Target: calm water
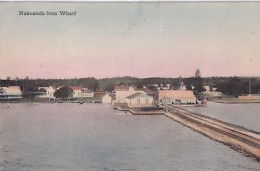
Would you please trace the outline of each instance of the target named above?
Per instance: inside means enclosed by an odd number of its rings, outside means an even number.
[[[96,170],[152,170],[156,171],[169,170],[260,170],[260,163],[237,152],[223,145],[201,135],[163,116],[136,116],[113,110],[110,105],[92,104],[0,104],[0,170]]]
[[[186,107],[187,110],[209,116],[220,120],[238,125],[242,126],[246,128],[260,132],[260,103],[242,104],[225,104],[219,103],[209,102],[207,107]]]

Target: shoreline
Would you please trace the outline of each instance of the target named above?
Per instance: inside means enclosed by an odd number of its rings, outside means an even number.
[[[243,104],[256,103],[260,103],[260,100],[251,100],[253,101],[245,100],[214,100],[212,101],[216,103],[231,104]]]

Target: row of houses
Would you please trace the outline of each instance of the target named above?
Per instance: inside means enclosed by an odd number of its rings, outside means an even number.
[[[70,89],[72,89],[72,94],[70,98],[79,98],[90,97],[94,97],[94,92],[85,87],[79,86],[69,86]],[[56,90],[57,90],[62,87],[64,86],[61,86],[57,88],[56,88],[52,86],[47,86],[49,87],[39,87],[38,90],[40,91],[44,90],[43,91],[42,95],[39,95],[38,98],[43,98],[50,99],[55,98],[54,94]]]
[[[139,88],[139,89],[135,86],[129,86],[121,85],[119,86],[115,86],[115,90],[114,93],[106,93],[104,90],[100,89],[94,92],[85,87],[79,86],[69,86],[72,90],[72,94],[71,94],[70,98],[75,99],[82,99],[86,100],[87,99],[98,102],[102,103],[106,103],[114,105],[121,104],[125,104],[130,107],[141,107],[139,106],[145,107],[152,106],[158,103],[158,102],[176,104],[191,104],[196,103],[196,98],[191,90],[180,89],[178,90],[165,90],[153,91],[147,88]],[[10,86],[8,87],[1,87],[3,93],[0,93],[0,99],[13,99],[11,98],[22,99],[22,92],[19,86]],[[48,101],[55,100],[54,92],[62,87],[56,87],[50,86],[47,87],[39,87],[38,89],[41,93],[36,96],[37,100],[43,100]]]
[[[68,98],[73,99],[80,99],[98,102],[107,103],[112,103],[112,100],[116,99],[115,98],[115,94],[107,94],[104,90],[100,89],[94,92],[89,89],[85,87],[79,86],[69,86],[70,89],[72,89],[72,93],[70,97]],[[20,87],[18,86],[9,86],[7,87],[0,87],[0,100],[18,100],[22,99],[22,94],[23,94]],[[62,86],[55,88],[57,87],[52,86],[49,86],[45,87],[38,87],[38,92],[33,92],[37,94],[35,98],[36,101],[52,101],[56,100],[54,95],[55,91],[61,88]]]
[[[161,90],[169,90],[173,89],[178,90],[186,90],[186,86],[183,82],[179,82],[181,83],[177,86],[174,86],[170,84],[165,84],[165,86],[162,84],[150,84],[146,86],[143,87],[154,87],[152,88],[158,91]],[[192,89],[196,88],[192,85],[190,85],[191,89]]]
[[[22,97],[22,92],[19,86],[9,86],[7,87],[0,87],[0,99],[4,100],[15,99],[21,99]],[[83,98],[90,97],[88,98],[94,97],[95,93],[87,88],[79,86],[70,86],[70,87],[72,90],[72,94],[70,98]],[[40,99],[44,99],[48,100],[55,99],[54,92],[63,86],[56,88],[52,86],[47,86],[49,87],[38,87],[38,92],[35,92],[40,95],[35,96]]]

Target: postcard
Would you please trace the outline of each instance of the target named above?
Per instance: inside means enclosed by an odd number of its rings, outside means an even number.
[[[260,170],[259,160],[260,156],[260,72],[259,68],[260,64],[260,2],[189,2],[145,1],[75,2],[62,1],[52,2],[35,2],[31,1],[19,2],[1,2],[0,4],[0,170],[63,170],[88,170],[131,171],[208,170]]]

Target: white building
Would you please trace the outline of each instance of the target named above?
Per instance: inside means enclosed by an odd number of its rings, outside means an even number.
[[[116,86],[115,89],[116,94],[116,98],[113,102],[113,104],[116,103],[125,103],[130,107],[139,107],[152,106],[153,104],[153,97],[148,95],[147,94],[146,92],[142,90],[138,90],[136,87],[132,86]]]
[[[69,89],[70,87],[73,91],[72,94],[72,98],[79,98],[90,97],[94,97],[94,92],[92,92],[86,88],[79,86],[69,86]]]
[[[57,89],[51,86],[48,87],[38,87],[38,90],[45,90],[42,95],[36,96],[39,98],[49,98],[50,99],[55,98],[54,94],[56,90]]]
[[[129,107],[146,107],[153,106],[153,97],[149,96],[148,95],[143,93],[138,92],[136,93],[126,97],[125,100],[125,101]]]
[[[217,88],[214,88],[210,89],[210,86],[204,86],[205,91],[201,94],[203,94],[207,96],[209,98],[215,98],[223,96],[222,95],[222,93],[217,91]]]
[[[171,86],[171,84],[166,84],[167,89],[169,90]]]
[[[3,100],[19,99],[23,98],[22,97],[22,92],[19,86],[10,86],[8,87],[0,87],[0,99]]]
[[[137,88],[133,86],[117,86],[115,87],[116,97],[116,102],[125,102],[125,99],[126,97],[139,92],[142,93],[146,94],[145,92],[141,90],[137,90]]]
[[[213,92],[217,92],[217,88],[214,88],[213,86],[212,90]]]
[[[111,104],[112,102],[115,98],[115,94],[107,94],[103,96],[102,99],[102,103],[105,104]]]

